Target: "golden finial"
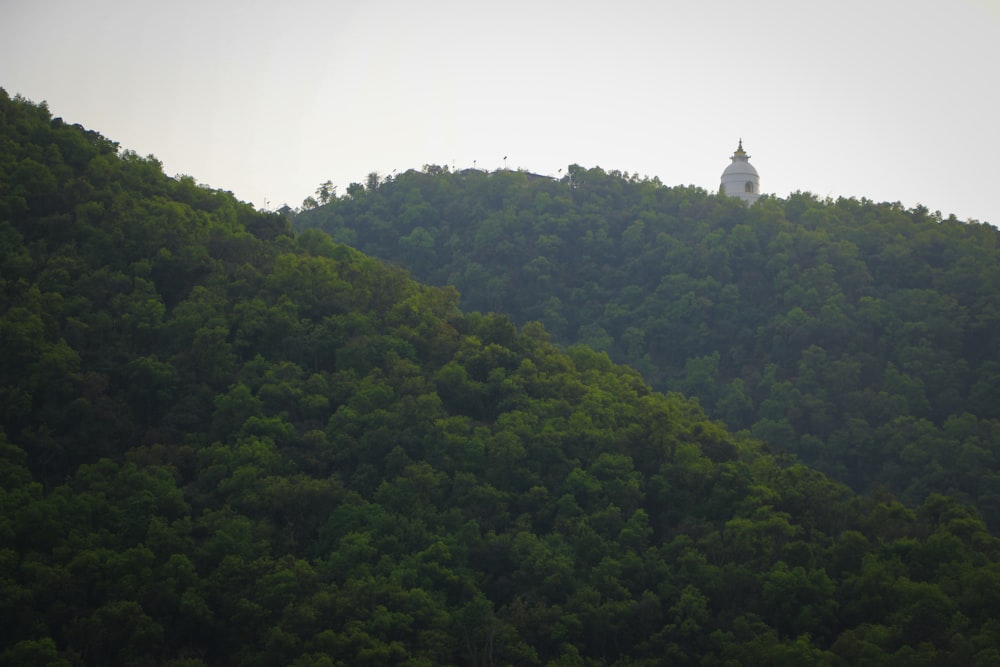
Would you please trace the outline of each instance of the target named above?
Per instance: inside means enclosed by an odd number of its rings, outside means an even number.
[[[742,139],[740,137],[738,147],[733,157],[749,157],[744,150],[742,146]]]

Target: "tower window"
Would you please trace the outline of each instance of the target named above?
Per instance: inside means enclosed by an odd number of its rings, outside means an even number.
[[[748,181],[745,185],[745,192],[748,193],[753,193],[754,191],[754,185],[752,181]]]

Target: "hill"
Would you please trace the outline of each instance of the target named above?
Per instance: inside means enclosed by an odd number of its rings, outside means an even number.
[[[508,313],[516,323],[540,321],[560,345],[584,343],[640,371],[654,388],[696,396],[709,415],[785,450],[861,492],[883,487],[914,504],[931,492],[954,494],[979,507],[994,531],[1000,530],[1000,424],[1000,234],[996,228],[927,211],[852,199],[824,200],[799,192],[784,200],[766,196],[749,209],[737,200],[689,187],[667,187],[657,181],[573,165],[562,180],[532,178],[521,172],[453,172],[433,166],[385,180],[374,178],[297,215],[297,228],[319,228],[369,254],[402,265],[424,282],[458,287],[464,308]]]
[[[455,289],[429,287],[314,230],[293,236],[285,219],[198,186],[191,177],[166,178],[155,159],[120,150],[112,141],[52,117],[47,108],[0,92],[0,524],[0,663],[14,665],[451,665],[995,664],[1000,658],[1000,545],[969,506],[937,494],[910,509],[887,494],[863,496],[708,420],[694,401],[653,391],[635,372],[582,345],[560,351],[536,323],[517,329],[505,315],[461,313]]]

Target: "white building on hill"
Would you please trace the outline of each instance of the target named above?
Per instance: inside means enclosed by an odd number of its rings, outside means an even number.
[[[748,161],[750,156],[745,152],[742,146],[741,138],[738,147],[731,158],[732,162],[724,171],[721,178],[720,192],[741,199],[750,205],[760,196],[760,179],[757,171]]]

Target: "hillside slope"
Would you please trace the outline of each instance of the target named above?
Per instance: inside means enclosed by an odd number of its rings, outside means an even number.
[[[464,308],[508,313],[517,323],[539,320],[559,344],[585,343],[640,371],[655,388],[695,395],[709,414],[737,430],[744,429],[862,491],[883,486],[914,504],[930,492],[954,493],[979,507],[994,530],[1000,530],[1000,235],[993,227],[893,205],[846,199],[825,201],[800,193],[783,200],[765,197],[754,206],[689,187],[666,187],[657,181],[573,166],[560,182],[519,172],[452,172],[435,166],[358,186],[295,218],[297,228],[317,227],[367,253],[404,266],[423,282],[458,287]]]
[[[1000,658],[1000,545],[969,507],[937,494],[910,510],[887,495],[864,497],[709,421],[691,400],[653,392],[636,373],[583,346],[559,352],[538,324],[516,329],[505,316],[461,313],[456,290],[428,287],[313,230],[293,237],[280,216],[260,212],[186,178],[166,179],[155,160],[120,151],[107,139],[52,118],[46,108],[0,93],[0,405],[0,663],[15,665],[452,665],[995,664]]]

